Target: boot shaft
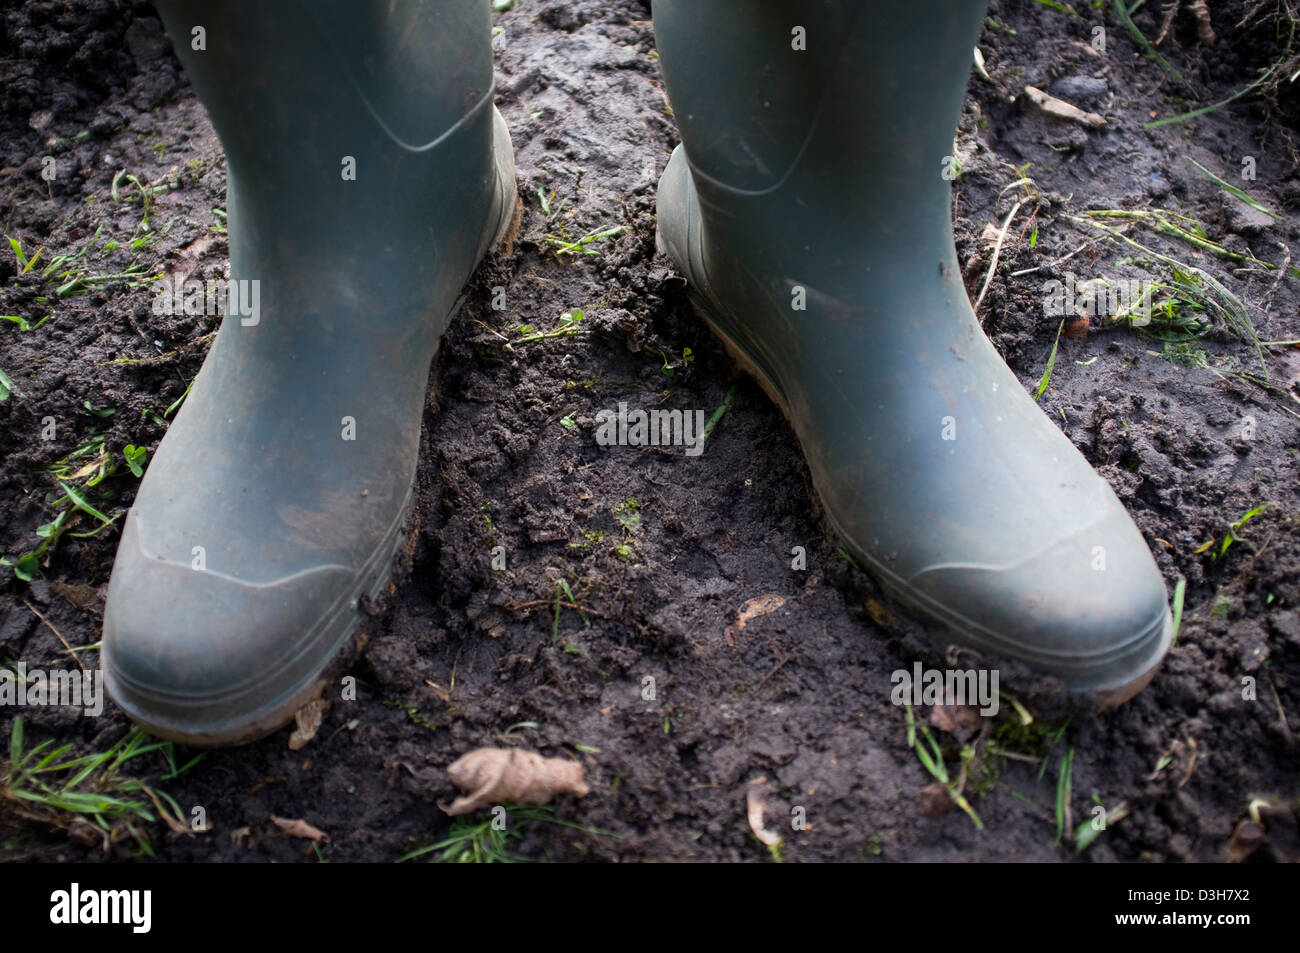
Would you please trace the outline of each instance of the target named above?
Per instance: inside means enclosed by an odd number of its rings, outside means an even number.
[[[760,229],[764,244],[776,239],[783,247],[775,256],[787,261],[792,250],[834,263],[837,248],[864,238],[873,242],[878,259],[893,254],[891,235],[905,233],[911,245],[918,221],[932,241],[950,248],[950,187],[944,173],[986,5],[985,0],[913,0],[907,3],[854,2],[850,0],[797,7],[769,0],[745,0],[728,4],[656,0],[653,16],[666,86],[700,200],[705,229],[727,229],[727,243],[746,243],[755,221],[776,220],[780,230]],[[898,248],[898,255],[914,255],[913,249]]]
[[[476,242],[449,239],[463,223],[483,221],[493,201],[492,130],[492,71],[488,9],[477,0],[395,5],[386,2],[248,3],[160,0],[159,7],[175,48],[214,125],[226,155],[232,280],[260,280],[262,310],[331,323],[339,311],[365,310],[374,319],[366,333],[381,332],[386,322],[402,332],[412,311],[434,310],[441,320],[452,301],[429,303],[426,290],[443,276],[466,274],[485,250]],[[429,345],[443,327],[430,327]]]

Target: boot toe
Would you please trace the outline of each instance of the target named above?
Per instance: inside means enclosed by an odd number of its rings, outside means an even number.
[[[1164,582],[1144,543],[1125,512],[1120,509],[1107,514],[1092,525],[1068,534],[1044,550],[997,563],[950,563],[930,566],[909,578],[905,587],[932,605],[963,642],[1028,663],[1061,678],[1070,690],[1095,692],[1114,701],[1122,700],[1144,686],[1169,647],[1173,631]]]
[[[350,595],[357,573],[342,566],[318,566],[269,582],[250,582],[148,554],[139,543],[138,528],[129,524],[114,570],[104,621],[102,656],[108,692],[131,718],[161,736],[196,744],[235,744],[263,735],[282,725],[318,689],[321,670],[360,619]]]

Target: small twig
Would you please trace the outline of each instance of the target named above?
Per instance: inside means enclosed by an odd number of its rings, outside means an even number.
[[[765,683],[790,661],[790,656],[786,655],[775,666],[764,675],[754,687],[754,693],[762,688]]]
[[[120,358],[95,365],[101,367],[119,364],[145,366],[159,365],[170,362],[182,356],[184,352],[210,343],[217,335],[217,331],[213,331],[200,337],[184,343],[171,351],[160,355],[141,358]]]
[[[598,616],[604,616],[601,612],[571,601],[548,599],[541,599],[527,602],[508,605],[502,607],[507,611],[513,612],[541,606],[552,607],[558,605],[564,608],[568,608]]]
[[[1273,695],[1278,714],[1284,733],[1288,739],[1292,739],[1292,732],[1278,693],[1275,685],[1272,679],[1268,678],[1269,685]]]
[[[1171,0],[1171,2],[1167,3],[1162,11],[1163,15],[1160,29],[1156,38],[1153,45],[1159,46],[1164,42],[1171,30],[1180,7],[1180,0]]]
[[[651,483],[658,486],[671,486],[672,484],[667,481],[662,481],[655,479],[652,475],[648,465],[643,474],[644,478]]]
[[[490,333],[505,341],[509,344],[510,342],[509,338],[494,329],[481,320],[477,319],[473,319],[473,323],[478,324]]]
[[[154,791],[142,783],[141,788],[153,802],[159,814],[168,828],[176,833],[191,837],[198,832],[207,833],[212,827],[205,827],[197,831],[192,829],[173,816],[164,806]]]
[[[85,672],[86,668],[74,652],[70,645],[53,624],[39,611],[24,599],[23,602],[38,618],[43,623],[52,631],[63,645],[76,664]]]
[[[1008,277],[1019,277],[1048,269],[1054,269],[1083,251],[1105,239],[1107,236],[1100,236],[1085,243],[1068,254],[1044,265],[1040,265],[1010,273]]]
[[[996,757],[1004,757],[1009,759],[1037,765],[1042,761],[1041,757],[1033,756],[1015,752],[1007,751],[995,745],[990,745],[987,750]]]
[[[1284,256],[1283,264],[1278,268],[1278,273],[1271,286],[1260,304],[1260,311],[1266,313],[1283,279],[1288,272],[1291,261],[1291,254],[1287,245],[1279,241],[1278,246],[1282,249]]]
[[[1183,778],[1178,785],[1180,789],[1186,785],[1190,779],[1194,771],[1198,755],[1198,749],[1194,738],[1189,736],[1187,740],[1191,751],[1191,757],[1187,769]]]
[[[973,310],[977,312],[992,280],[1000,255],[1000,251],[1012,221],[1023,204],[1023,199],[1014,205],[1003,224],[994,248],[991,262],[982,288],[973,306]]]

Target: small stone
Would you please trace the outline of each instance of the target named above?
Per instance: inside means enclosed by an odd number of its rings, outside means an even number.
[[[1071,75],[1056,80],[1049,89],[1050,94],[1071,102],[1097,102],[1108,93],[1108,86],[1104,80],[1084,75]]]

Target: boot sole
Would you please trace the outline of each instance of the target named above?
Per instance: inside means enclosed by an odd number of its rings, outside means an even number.
[[[957,613],[909,589],[901,578],[873,558],[840,527],[824,505],[822,510],[828,524],[836,536],[845,542],[854,558],[861,560],[891,600],[922,615],[960,638],[958,644],[1010,656],[1007,651],[972,633],[973,625]],[[1130,699],[1147,686],[1159,668],[1172,641],[1172,616],[1167,606],[1162,620],[1129,644],[1139,644],[1149,639],[1155,627],[1161,629],[1157,648],[1134,675],[1117,684],[1097,687],[1076,688],[1067,685],[1071,691],[1092,694],[1097,698],[1101,709],[1116,706]],[[777,387],[758,366],[711,318],[707,301],[688,288],[688,298],[695,313],[716,337],[739,368],[755,380],[782,414],[798,440],[798,431],[792,413]],[[666,245],[657,230],[656,235],[656,250],[671,261]],[[826,499],[810,467],[814,489],[820,500]],[[1034,665],[1034,660],[1023,659],[1027,664]]]

